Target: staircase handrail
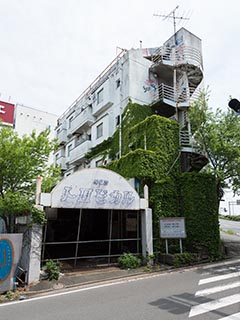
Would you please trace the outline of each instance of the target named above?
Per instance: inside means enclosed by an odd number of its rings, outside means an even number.
[[[191,46],[190,46],[181,45],[176,48],[175,47],[171,48],[165,46],[159,47],[159,48],[154,54],[152,57],[152,61],[155,63],[161,62],[162,63],[167,62],[171,64],[172,65],[177,64],[177,65],[191,62],[190,64],[196,65],[202,67],[202,56],[200,50],[197,49]]]

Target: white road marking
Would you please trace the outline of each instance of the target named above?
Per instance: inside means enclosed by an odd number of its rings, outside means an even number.
[[[238,313],[236,313],[226,317],[219,319],[220,320],[239,320],[240,318],[240,312]]]
[[[0,303],[0,308],[6,306],[8,306],[18,304],[28,303],[34,301],[58,297],[61,296],[82,292],[100,288],[123,284],[126,283],[135,282],[141,280],[152,278],[165,276],[165,275],[169,273],[165,273],[157,274],[141,275],[131,278],[127,278],[119,280],[109,280],[109,282],[102,283],[95,285],[91,286],[87,286],[76,289],[72,289],[72,290],[65,289],[66,291],[50,294],[44,294],[44,296],[40,296],[26,299],[26,300],[8,302],[6,303]]]
[[[224,280],[236,277],[239,277],[240,276],[240,272],[234,272],[227,274],[223,275],[219,275],[214,277],[206,278],[199,281],[199,285],[207,284],[213,282]]]
[[[240,281],[236,281],[225,285],[217,286],[201,290],[197,291],[195,295],[196,296],[208,296],[208,295],[223,291],[235,288],[240,287]]]
[[[192,307],[190,312],[189,314],[189,318],[215,310],[221,308],[240,302],[240,294],[236,294],[234,295],[233,295],[216,300],[205,303],[198,305]]]

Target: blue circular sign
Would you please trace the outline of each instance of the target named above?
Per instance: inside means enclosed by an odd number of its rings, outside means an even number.
[[[0,239],[0,282],[2,282],[6,280],[9,276],[11,272],[13,261],[14,255],[13,246],[10,240],[8,239]]]

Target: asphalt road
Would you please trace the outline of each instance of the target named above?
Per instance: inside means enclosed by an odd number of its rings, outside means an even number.
[[[240,221],[234,221],[222,219],[219,219],[219,221],[221,229],[225,231],[225,232],[230,231],[232,231],[236,234],[240,236]]]
[[[68,291],[58,292],[53,295],[36,297],[32,299],[5,304],[0,304],[0,320],[10,320],[14,319],[23,320],[29,319],[40,320],[66,319],[75,320],[149,320],[184,320],[188,319],[199,320],[221,319],[227,320],[240,319],[240,259],[233,262],[222,262],[214,265],[182,270],[159,274],[148,275],[144,277],[127,280],[120,280],[77,289],[74,291]]]

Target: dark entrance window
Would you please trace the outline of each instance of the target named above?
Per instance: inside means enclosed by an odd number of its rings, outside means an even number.
[[[43,253],[42,260],[51,259],[57,259],[61,261],[78,266],[82,264],[91,264],[93,261],[99,263],[109,263],[113,262],[124,252],[138,253],[141,251],[140,218],[140,213],[137,211],[113,210],[93,209],[55,209],[55,213],[48,212],[48,222],[45,228],[43,243]]]

